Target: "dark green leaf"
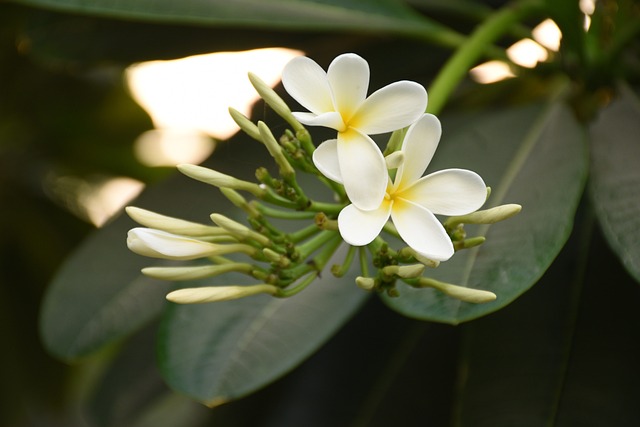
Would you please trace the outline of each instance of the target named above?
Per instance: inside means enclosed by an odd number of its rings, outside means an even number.
[[[640,133],[640,100],[629,88],[623,88],[618,98],[602,112],[590,130],[592,141],[590,190],[597,215],[608,241],[632,276],[640,281],[640,145],[637,140]]]
[[[211,25],[229,27],[271,28],[311,31],[316,30],[371,32],[393,32],[403,34],[418,34],[438,37],[438,33],[446,30],[441,26],[422,17],[400,0],[383,0],[373,1],[351,0],[342,1],[330,0],[246,0],[229,2],[225,0],[188,0],[177,2],[166,0],[157,1],[133,0],[125,2],[110,0],[14,0],[19,3],[63,11],[146,21]]]
[[[468,228],[469,236],[486,234],[487,242],[476,248],[459,252],[450,260],[424,274],[443,281],[467,287],[491,290],[497,295],[497,301],[485,304],[474,304],[461,302],[430,289],[414,289],[401,284],[399,298],[384,298],[391,307],[408,316],[455,324],[482,316],[507,305],[528,289],[539,279],[561,249],[571,231],[573,218],[583,188],[587,167],[587,159],[583,131],[569,111],[558,103],[546,108],[522,108],[488,114],[460,120],[443,122],[443,139],[430,170],[438,170],[447,167],[461,167],[477,171],[493,189],[488,205],[492,206],[507,203],[517,203],[523,206],[522,212],[515,217],[488,227]]]
[[[162,327],[159,347],[161,368],[166,380],[171,387],[208,405],[214,406],[250,393],[273,381],[295,367],[316,350],[346,322],[359,307],[368,294],[354,285],[354,272],[338,280],[326,272],[322,279],[317,280],[301,293],[287,299],[278,299],[262,295],[239,300],[200,305],[181,306],[175,305],[167,312]],[[215,282],[223,284],[248,284],[248,279],[243,276],[226,275]]]
[[[459,400],[456,406],[457,425],[478,427],[527,426],[635,426],[639,422],[637,382],[639,378],[637,363],[639,347],[632,338],[640,325],[635,314],[639,291],[606,246],[601,235],[590,232],[587,224],[572,239],[536,287],[512,305],[496,314],[464,326],[464,333]]]

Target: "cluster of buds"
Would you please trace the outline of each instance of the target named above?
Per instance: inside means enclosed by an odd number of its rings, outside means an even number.
[[[138,254],[154,258],[184,261],[199,260],[191,265],[147,267],[141,271],[148,276],[169,281],[186,281],[208,278],[234,272],[252,277],[256,282],[252,285],[232,284],[180,289],[167,295],[168,300],[178,303],[200,303],[235,299],[258,294],[267,294],[277,297],[293,296],[307,287],[320,275],[341,245],[348,244],[344,260],[328,269],[336,278],[345,275],[357,258],[361,272],[355,283],[362,289],[397,296],[396,282],[400,281],[417,288],[431,287],[462,301],[477,303],[493,301],[496,297],[493,293],[440,282],[423,276],[426,267],[435,268],[444,259],[434,259],[410,246],[394,250],[382,236],[386,234],[403,239],[403,234],[386,218],[382,230],[374,230],[376,237],[369,242],[358,244],[344,226],[349,223],[342,215],[350,210],[360,215],[352,204],[344,185],[318,166],[314,160],[316,149],[309,133],[275,91],[256,76],[250,73],[249,78],[262,99],[291,126],[278,140],[264,122],[254,123],[234,109],[230,109],[231,116],[245,133],[266,147],[278,168],[278,176],[272,176],[265,167],[256,171],[257,182],[246,181],[197,165],[178,165],[179,171],[191,178],[218,188],[231,203],[246,213],[247,220],[245,224],[216,213],[211,215],[211,224],[201,224],[162,215],[135,207],[127,207],[127,214],[142,226],[129,231],[127,242],[129,249]],[[441,225],[456,252],[484,243],[484,237],[466,237],[464,224],[489,224],[505,219],[519,212],[519,205],[504,205],[499,207],[450,217]],[[335,194],[331,202],[316,201],[298,183],[298,173],[306,173],[314,176]],[[395,132],[385,153],[387,169],[400,168],[406,160],[399,148],[404,132]],[[277,227],[274,220],[284,220],[301,224],[295,232],[285,232]]]

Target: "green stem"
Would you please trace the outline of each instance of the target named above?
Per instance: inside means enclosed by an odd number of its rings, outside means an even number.
[[[285,289],[279,289],[275,296],[284,298],[292,296],[302,291],[314,281],[318,275],[317,271],[307,276],[299,283],[293,287]]]
[[[317,234],[321,231],[316,224],[312,224],[312,225],[292,233],[288,234],[288,239],[293,243],[297,243]]]
[[[357,248],[353,246],[349,246],[348,251],[341,265],[334,265],[331,270],[332,274],[336,277],[340,277],[344,276],[351,266],[353,262]]]
[[[322,230],[319,234],[315,236],[311,239],[298,247],[298,253],[301,259],[303,260],[307,258],[314,252],[319,248],[324,245],[332,239],[340,235],[334,231]]]
[[[312,201],[309,205],[304,211],[319,212],[324,212],[327,216],[340,214],[339,213],[345,206],[344,204],[328,203]]]
[[[456,51],[442,68],[429,89],[429,103],[427,111],[434,114],[440,113],[446,102],[458,84],[466,75],[468,71],[485,52],[489,46],[502,35],[509,30],[523,18],[537,12],[541,3],[537,0],[525,0],[500,9],[477,27],[474,31]]]
[[[359,250],[359,259],[362,276],[367,277],[369,277],[369,271],[367,259],[367,253],[364,247],[360,247]]]
[[[292,220],[298,220],[311,219],[315,217],[315,212],[297,211],[287,211],[276,209],[260,204],[256,204],[255,206],[259,213],[265,216],[273,218]]]

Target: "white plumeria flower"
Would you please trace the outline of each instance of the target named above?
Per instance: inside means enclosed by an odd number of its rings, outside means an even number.
[[[481,177],[473,171],[458,169],[446,169],[421,177],[431,160],[438,145],[441,134],[441,128],[439,120],[431,114],[425,114],[414,124],[408,130],[401,149],[404,155],[404,161],[398,169],[394,181],[390,179],[386,169],[384,173],[388,183],[384,198],[374,210],[365,211],[352,204],[344,208],[339,215],[338,222],[340,233],[346,242],[355,246],[363,246],[374,240],[390,217],[402,239],[415,251],[429,259],[437,261],[445,261],[453,255],[454,248],[450,238],[435,214],[454,216],[467,214],[476,210],[484,204],[486,197],[486,186]],[[339,171],[334,160],[332,173],[340,180]]]
[[[314,61],[306,57],[298,57],[289,62],[283,70],[282,81],[285,88],[292,97],[311,112],[307,113],[292,113],[300,122],[307,125],[328,127],[338,131],[337,139],[328,140],[321,144],[313,155],[314,163],[323,174],[332,179],[334,155],[336,151],[340,175],[350,201],[362,210],[376,210],[384,196],[387,183],[385,162],[380,149],[368,135],[372,135],[390,132],[407,127],[414,122],[424,113],[427,103],[427,91],[418,83],[407,81],[396,82],[382,88],[367,97],[369,81],[369,65],[363,58],[354,54],[343,54],[334,59],[326,72]]]
[[[178,260],[190,260],[219,254],[222,247],[219,245],[155,229],[138,227],[130,230],[127,236],[127,245],[130,250],[140,255],[156,258]]]

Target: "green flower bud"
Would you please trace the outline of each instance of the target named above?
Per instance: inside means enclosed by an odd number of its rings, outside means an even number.
[[[262,141],[259,130],[256,125],[240,112],[235,109],[230,107],[229,110],[230,115],[235,122],[240,128],[244,132],[249,136],[255,140]]]
[[[375,287],[375,281],[373,278],[367,277],[357,276],[359,277],[356,277],[355,281],[358,287],[365,290],[370,291],[374,289]]]
[[[479,303],[487,303],[495,300],[497,297],[493,292],[469,288],[442,282],[433,279],[425,278],[420,278],[417,287],[430,287],[438,290],[452,297],[466,302],[478,304]]]
[[[214,302],[233,300],[262,293],[272,295],[277,295],[279,288],[272,285],[262,284],[249,286],[223,286],[213,287],[187,288],[174,291],[170,293],[166,296],[167,300],[181,304],[192,304]]]
[[[258,197],[262,197],[266,194],[266,190],[262,188],[257,184],[241,180],[233,177],[204,167],[188,164],[181,164],[177,166],[179,171],[193,179],[221,188],[225,187],[237,190],[246,191]]]
[[[133,220],[146,227],[162,230],[170,233],[193,237],[204,237],[224,235],[228,234],[224,229],[220,228],[188,221],[166,216],[140,208],[130,206],[125,208],[126,212]]]
[[[146,276],[162,280],[180,281],[200,279],[204,278],[217,276],[229,272],[238,272],[250,274],[254,267],[250,264],[244,263],[228,263],[220,265],[204,265],[194,266],[172,267],[148,267],[142,269],[142,273]]]
[[[263,246],[272,246],[272,243],[269,238],[255,231],[250,229],[242,224],[222,215],[213,213],[210,216],[213,222],[224,229],[231,234],[238,237],[241,240],[253,240]]]

